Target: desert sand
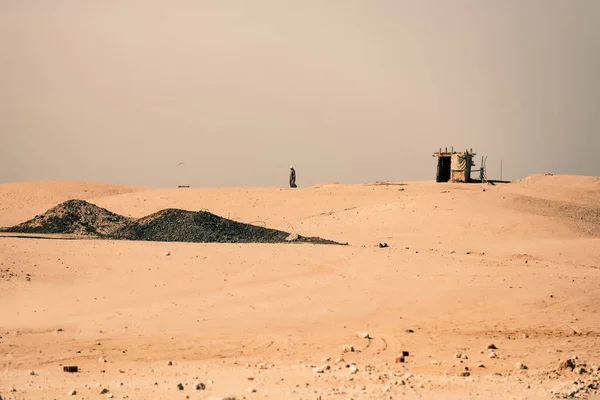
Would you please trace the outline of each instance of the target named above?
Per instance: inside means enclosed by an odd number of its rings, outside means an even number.
[[[242,222],[350,243],[346,246],[302,244],[214,244],[25,238],[0,233],[0,396],[4,399],[127,399],[208,399],[212,398],[279,399],[542,399],[572,395],[587,398],[598,398],[600,345],[600,177],[534,175],[519,181],[492,185],[419,182],[348,185],[328,183],[306,188],[211,188],[161,189],[78,182],[31,182],[0,185],[0,226],[8,227],[30,219],[65,200],[83,199],[120,214],[136,218],[170,207],[210,212]],[[62,372],[67,365],[79,366],[79,373]],[[571,358],[576,369],[558,367]],[[395,362],[401,352],[409,352],[402,362]]]

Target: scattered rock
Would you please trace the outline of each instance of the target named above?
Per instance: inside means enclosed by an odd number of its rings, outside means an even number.
[[[36,375],[36,372],[32,370],[30,370],[29,373],[29,375],[34,376]]]
[[[112,393],[110,393],[106,396],[109,398],[113,398],[114,396],[114,394]]]
[[[254,389],[256,388],[250,387],[246,389],[246,392],[250,393],[254,393],[258,390]]]
[[[408,329],[404,332],[409,333],[414,333],[414,330],[410,329]]]
[[[460,359],[464,356],[460,353],[456,353],[454,357],[457,359]]]
[[[463,377],[468,377],[472,374],[468,371],[464,371],[460,373],[460,376]]]
[[[524,364],[520,362],[517,362],[515,365],[516,368],[519,369],[525,370],[529,368]]]
[[[107,388],[103,388],[100,392],[100,394],[105,394],[109,393],[109,390]]]
[[[343,359],[345,358],[340,357],[335,360],[337,364],[338,363],[346,361]]]
[[[355,364],[351,364],[349,368],[349,372],[352,374],[356,374],[358,371],[358,369]]]
[[[389,247],[387,243],[379,243],[379,248],[385,248]]]
[[[73,390],[69,391],[68,395],[71,396],[73,396],[77,394],[77,391],[76,390]]]
[[[165,252],[164,251],[163,256],[169,256],[172,254],[169,252]]]
[[[204,390],[206,389],[206,385],[203,383],[196,383],[195,388],[197,390]]]
[[[173,364],[173,362],[172,361],[168,361],[167,365],[170,366],[174,365]]]
[[[481,363],[479,365],[478,363],[478,368],[485,368],[485,365]]]
[[[370,337],[368,332],[357,332],[357,336],[360,338],[367,339],[371,339],[371,337]]]
[[[494,359],[498,358],[498,356],[495,352],[491,351],[493,352],[490,352],[488,356],[490,359]]]
[[[575,361],[572,359],[567,359],[559,364],[559,369],[562,370],[566,370],[568,369],[572,371],[575,369],[576,365]]]
[[[344,345],[342,348],[342,350],[344,353],[349,352],[354,352],[355,350],[353,346],[349,345]]]
[[[495,350],[498,348],[493,344],[489,344],[487,348],[491,350]]]
[[[184,387],[182,383],[178,383],[180,384],[177,384],[177,389],[180,390],[184,390]]]
[[[464,354],[460,357],[465,360],[469,358],[468,357],[466,354]]]

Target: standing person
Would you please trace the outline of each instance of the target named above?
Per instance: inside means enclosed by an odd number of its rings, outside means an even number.
[[[291,188],[296,188],[297,186],[295,182],[296,182],[296,173],[293,166],[290,166],[290,172],[289,183]]]

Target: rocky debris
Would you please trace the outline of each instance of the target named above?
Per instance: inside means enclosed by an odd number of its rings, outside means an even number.
[[[29,375],[34,376],[36,375],[36,372],[32,370],[30,370],[29,373]]]
[[[562,361],[560,362],[558,368],[560,370],[569,370],[573,371],[576,367],[576,361],[573,359],[568,359],[564,361]]]
[[[129,218],[116,214],[83,200],[72,199],[62,203],[52,208],[45,213],[32,219],[15,226],[5,229],[6,232],[19,233],[60,234],[70,234],[100,236],[109,234],[125,226],[130,222]]]
[[[518,369],[525,370],[529,368],[524,364],[524,363],[518,362],[514,366]]]
[[[598,395],[600,388],[600,383],[598,379],[595,379],[591,381],[586,381],[578,379],[573,382],[569,382],[563,383],[555,387],[549,392],[555,396],[555,397],[563,399],[572,398],[588,398],[589,395]]]
[[[387,243],[379,243],[379,248],[385,248],[389,247]]]
[[[353,346],[349,345],[344,345],[342,348],[342,350],[344,353],[349,352],[354,352],[355,350]]]
[[[177,389],[180,390],[184,390],[184,387],[182,383],[178,383],[177,385]]]
[[[498,348],[493,344],[489,344],[487,348],[490,350],[495,350]]]
[[[169,256],[172,254],[169,252],[165,252],[164,251],[163,256]]]
[[[252,387],[248,387],[246,390],[246,392],[251,393],[255,393],[257,390],[256,389]]]
[[[70,396],[75,396],[77,393],[77,391],[73,389],[74,390],[69,391],[68,394]]]
[[[107,388],[103,388],[100,392],[100,394],[105,394],[109,393],[109,390]]]
[[[198,390],[204,390],[206,389],[206,385],[204,383],[200,383],[200,382],[195,384],[195,389]]]
[[[110,393],[106,396],[109,398],[114,398],[114,394],[112,393]]]
[[[207,211],[196,212],[177,209],[165,209],[130,223],[106,236],[110,239],[121,240],[136,240],[166,242],[229,243],[283,243],[288,242],[289,233],[281,231],[239,222],[217,216]],[[300,236],[292,243],[334,244],[341,244],[336,242],[315,237],[307,237]]]
[[[492,359],[498,358],[498,356],[495,352],[491,351],[490,352],[488,355],[489,358]]]
[[[360,338],[365,339],[372,339],[369,335],[369,333],[367,332],[357,332],[357,336]]]
[[[356,365],[355,364],[351,364],[353,365],[350,365],[349,370],[350,374],[356,374],[358,371],[358,369]]]
[[[173,364],[173,362],[172,361],[168,361],[167,366],[172,366]]]

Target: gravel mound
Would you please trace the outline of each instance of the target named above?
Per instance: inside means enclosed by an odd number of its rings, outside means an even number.
[[[332,241],[314,237],[304,237],[286,232],[238,222],[218,216],[206,211],[195,212],[178,209],[166,209],[140,219],[125,226],[108,235],[107,238],[121,240],[135,240],[169,242],[233,243],[269,243],[300,242],[320,244],[341,244]]]
[[[9,228],[4,229],[5,232],[18,233],[69,234],[100,236],[109,234],[116,230],[125,226],[131,221],[128,218],[114,213],[83,200],[78,200],[74,199],[65,202],[30,220]]]

